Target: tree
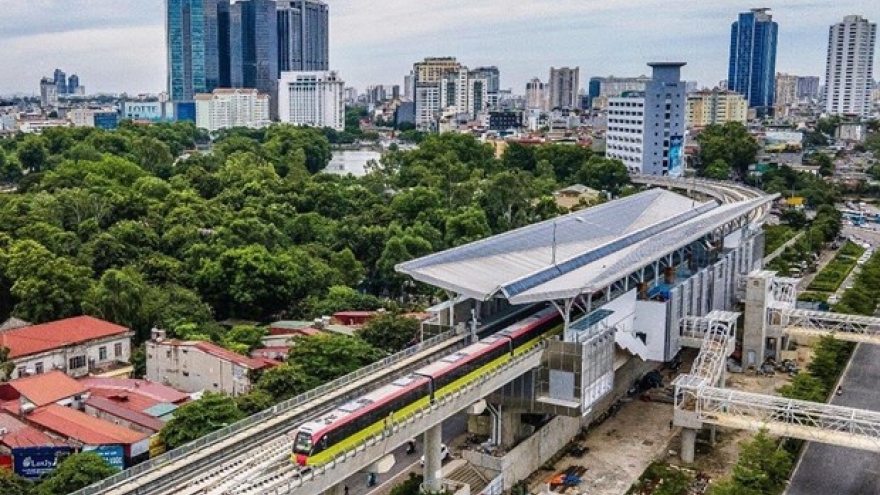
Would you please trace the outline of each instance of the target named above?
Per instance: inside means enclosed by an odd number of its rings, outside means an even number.
[[[67,458],[44,480],[35,488],[36,495],[65,495],[86,487],[114,474],[119,471],[108,464],[100,455],[90,452],[85,452],[72,455]]]
[[[16,367],[15,362],[10,357],[10,349],[4,346],[0,346],[0,383],[8,381]]]
[[[620,160],[604,158],[597,156],[592,156],[582,167],[576,175],[579,181],[592,188],[600,191],[604,190],[616,195],[620,192],[622,188],[631,183],[629,174],[625,166]]]
[[[300,366],[289,364],[284,364],[267,370],[260,376],[255,385],[254,389],[268,394],[272,399],[276,403],[296,396],[306,392],[319,385],[320,383],[317,379],[304,371]]]
[[[301,312],[305,317],[313,318],[324,316],[328,316],[340,311],[349,310],[375,310],[382,306],[382,301],[377,297],[367,294],[363,294],[354,289],[344,286],[331,286],[323,297],[315,296],[311,296],[304,301],[302,305]]]
[[[466,244],[489,236],[492,232],[487,220],[485,212],[481,209],[472,207],[446,218],[446,231],[445,240],[448,245],[455,246]]]
[[[260,412],[273,406],[276,402],[272,396],[264,390],[254,389],[248,393],[235,398],[236,405],[243,413],[249,416]]]
[[[413,343],[417,337],[420,327],[420,322],[416,319],[392,313],[386,313],[373,316],[362,328],[358,330],[357,335],[369,344],[390,354],[403,350]]]
[[[730,168],[724,160],[720,159],[717,159],[703,169],[702,175],[710,179],[719,180],[728,180],[730,177]]]
[[[22,167],[30,172],[39,172],[43,170],[47,160],[48,152],[46,148],[46,139],[37,135],[30,135],[20,141],[17,148],[17,152],[18,160]]]
[[[288,354],[288,363],[299,368],[305,373],[319,382],[324,383],[352,372],[385,357],[385,353],[373,347],[359,337],[350,337],[342,335],[328,335],[294,338],[294,344]]]
[[[173,449],[243,419],[244,415],[237,407],[234,398],[221,394],[207,392],[198,400],[183,405],[175,411],[174,418],[169,421],[160,432],[161,439],[168,449]]]
[[[711,495],[753,495],[773,494],[780,493],[785,486],[793,464],[791,457],[785,450],[779,449],[775,441],[762,430],[750,441],[742,444],[738,461],[733,470],[733,474],[730,480],[722,483],[712,489]]]
[[[17,183],[22,178],[23,174],[20,165],[15,161],[7,158],[5,153],[0,149],[0,184],[5,183]]]
[[[801,373],[793,378],[791,383],[779,388],[778,392],[787,398],[817,402],[825,402],[827,396],[828,390],[820,380],[807,373]]]
[[[813,358],[806,368],[810,374],[822,382],[826,390],[831,390],[848,361],[850,357],[853,344],[835,339],[833,336],[826,335],[821,338],[815,350]]]
[[[25,479],[17,475],[8,469],[0,469],[0,492],[4,495],[31,495],[32,484]]]
[[[148,291],[148,287],[140,274],[132,268],[126,268],[121,270],[111,269],[104,273],[99,281],[88,293],[83,304],[84,311],[99,318],[123,325],[134,330],[139,330],[143,331],[144,327],[149,328],[151,322],[147,321],[143,312],[143,303]]]
[[[244,354],[249,355],[252,350],[262,347],[262,339],[267,333],[267,329],[249,325],[238,325],[229,330],[225,336],[223,345],[229,349],[236,345],[240,346],[245,350]]]
[[[701,133],[697,139],[700,146],[700,151],[698,164],[700,169],[704,169],[719,160],[727,164],[734,173],[741,177],[745,177],[748,173],[748,169],[755,161],[759,147],[756,141],[748,132],[747,128],[739,122],[732,121],[721,125],[709,125]]]

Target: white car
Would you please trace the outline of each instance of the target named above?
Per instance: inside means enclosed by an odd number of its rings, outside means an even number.
[[[450,452],[448,448],[445,444],[441,444],[440,449],[441,462],[448,460],[450,456]],[[423,455],[420,460],[420,465],[424,467],[425,461],[425,456]]]

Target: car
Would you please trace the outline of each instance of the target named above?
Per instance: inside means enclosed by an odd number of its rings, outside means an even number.
[[[441,462],[443,462],[449,459],[451,454],[448,448],[445,444],[441,444],[440,448]],[[423,455],[420,459],[420,465],[424,467],[425,461],[425,456]]]

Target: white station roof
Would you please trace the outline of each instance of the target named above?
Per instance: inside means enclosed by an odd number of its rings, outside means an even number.
[[[701,203],[664,189],[652,189],[641,193],[421,258],[397,265],[396,270],[417,280],[479,300],[486,300],[497,294],[503,294],[513,305],[573,297],[585,292],[599,290],[664,256],[699,239],[707,233],[751,212],[773,199],[769,196],[720,206],[717,202]],[[556,264],[552,264],[555,229]]]

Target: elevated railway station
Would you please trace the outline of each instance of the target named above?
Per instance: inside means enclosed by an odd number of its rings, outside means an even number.
[[[522,440],[523,418],[532,414],[568,419],[528,462],[539,465],[566,443],[620,384],[628,386],[647,364],[671,360],[683,346],[703,345],[707,334],[736,332],[730,310],[744,298],[747,275],[761,267],[763,255],[762,223],[774,198],[741,186],[652,178],[659,185],[693,190],[694,199],[658,188],[399,265],[398,271],[447,291],[450,301],[435,314],[443,333],[370,371],[343,380],[320,393],[294,399],[243,425],[233,425],[197,446],[188,446],[79,492],[75,495],[290,493],[312,495],[341,488],[340,481],[355,473],[385,469],[395,448],[424,432],[426,489],[437,490],[443,483],[439,467],[439,426],[446,417],[465,411],[492,416],[489,446],[509,447]],[[369,394],[384,387],[399,387],[400,406],[386,413],[387,405]],[[359,420],[364,428],[334,439],[332,435],[344,416]],[[318,449],[302,440],[300,454],[290,455],[302,432],[311,432],[310,440],[330,439]],[[553,325],[535,326],[534,314],[549,311],[555,318]],[[508,488],[515,480],[502,467],[496,487]],[[711,386],[714,362],[708,355],[705,388]],[[723,340],[712,349],[729,349],[729,340]]]

